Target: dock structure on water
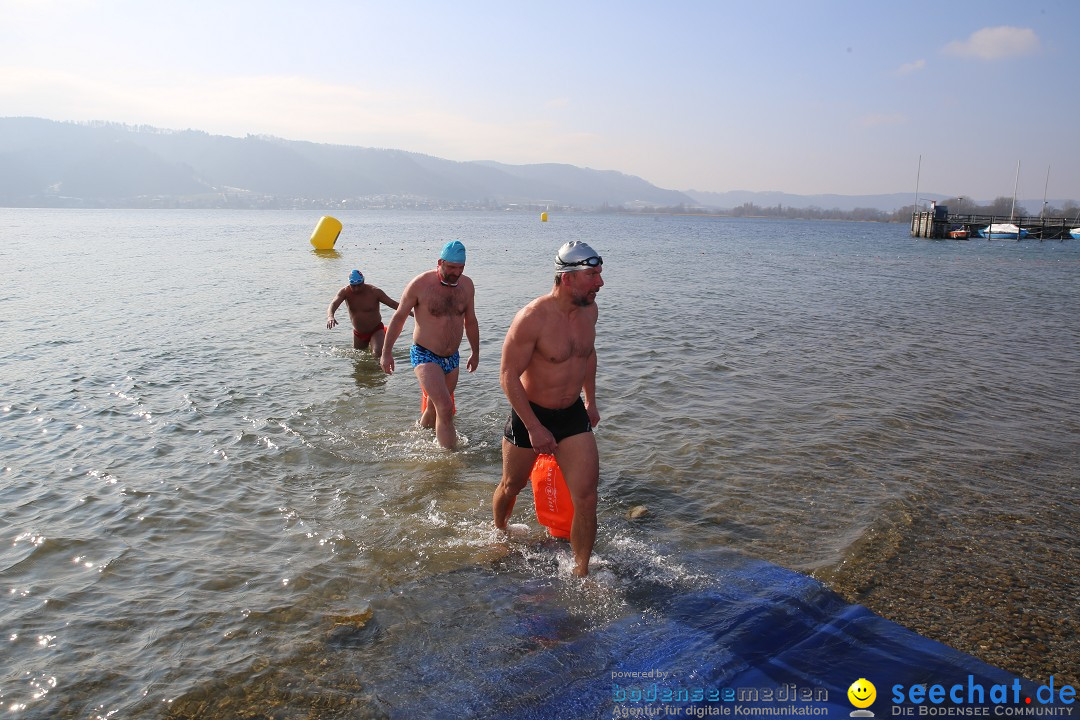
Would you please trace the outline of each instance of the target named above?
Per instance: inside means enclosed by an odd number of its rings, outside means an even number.
[[[932,239],[980,239],[979,231],[993,224],[1012,224],[1027,232],[1025,239],[1036,240],[1056,240],[1073,239],[1069,232],[1080,225],[1076,219],[1060,217],[1013,217],[990,215],[964,214],[949,214],[947,206],[939,205],[928,211],[913,212],[911,223],[911,236]]]

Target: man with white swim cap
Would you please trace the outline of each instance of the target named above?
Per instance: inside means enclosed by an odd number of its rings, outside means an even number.
[[[381,356],[381,366],[386,373],[394,373],[395,366],[392,350],[411,312],[414,316],[413,344],[410,350],[410,358],[423,394],[426,398],[419,422],[421,426],[435,429],[437,442],[443,447],[451,450],[456,446],[457,436],[453,418],[455,409],[453,395],[458,381],[460,357],[458,351],[463,334],[468,337],[471,353],[466,366],[469,372],[475,372],[479,359],[479,329],[474,306],[475,290],[472,280],[463,274],[467,252],[461,241],[450,241],[444,245],[435,269],[416,276],[404,289],[399,306],[389,324]]]
[[[349,277],[349,284],[339,290],[327,309],[327,328],[331,329],[338,324],[334,314],[342,302],[346,302],[353,330],[353,348],[358,349],[369,348],[378,360],[381,354],[385,332],[385,327],[381,321],[380,303],[397,310],[399,304],[378,287],[366,283],[364,276],[359,270],[353,269]]]
[[[565,478],[575,510],[569,538],[575,561],[574,575],[587,576],[596,533],[596,512],[599,463],[596,439],[590,429],[600,422],[595,395],[596,359],[594,330],[599,313],[594,298],[604,283],[601,277],[603,260],[586,242],[574,241],[561,246],[555,258],[555,281],[551,292],[530,302],[516,314],[507,333],[502,352],[500,382],[512,408],[504,430],[502,477],[492,499],[494,524],[505,530],[518,492],[527,484],[538,453],[554,454]]]

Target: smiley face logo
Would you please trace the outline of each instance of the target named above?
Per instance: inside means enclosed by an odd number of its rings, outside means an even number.
[[[868,707],[873,703],[876,698],[876,688],[872,683],[864,678],[860,678],[849,687],[847,695],[851,704],[857,708],[863,709]]]

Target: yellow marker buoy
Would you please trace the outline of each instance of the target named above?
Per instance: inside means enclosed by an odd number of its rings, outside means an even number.
[[[332,250],[342,229],[342,223],[335,218],[328,216],[323,216],[318,223],[310,239],[312,246],[319,250]]]
[[[547,222],[548,220],[548,215],[546,211],[542,212],[540,218],[542,223],[543,222]]]

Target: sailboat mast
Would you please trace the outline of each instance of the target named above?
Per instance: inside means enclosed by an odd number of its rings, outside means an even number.
[[[1012,202],[1012,207],[1010,213],[1010,220],[1013,220],[1015,217],[1015,213],[1016,199],[1018,186],[1018,182],[1020,169],[1020,161],[1018,160],[1015,180],[1014,183],[1014,190]]]
[[[917,176],[915,194],[914,209],[914,213],[919,211],[918,205],[919,201],[919,185],[921,174],[921,153],[919,156],[918,163]]]
[[[1046,179],[1044,186],[1044,192],[1042,208],[1040,212],[1040,218],[1043,218],[1045,213],[1047,202],[1047,194],[1050,169],[1049,163],[1047,172]]]

